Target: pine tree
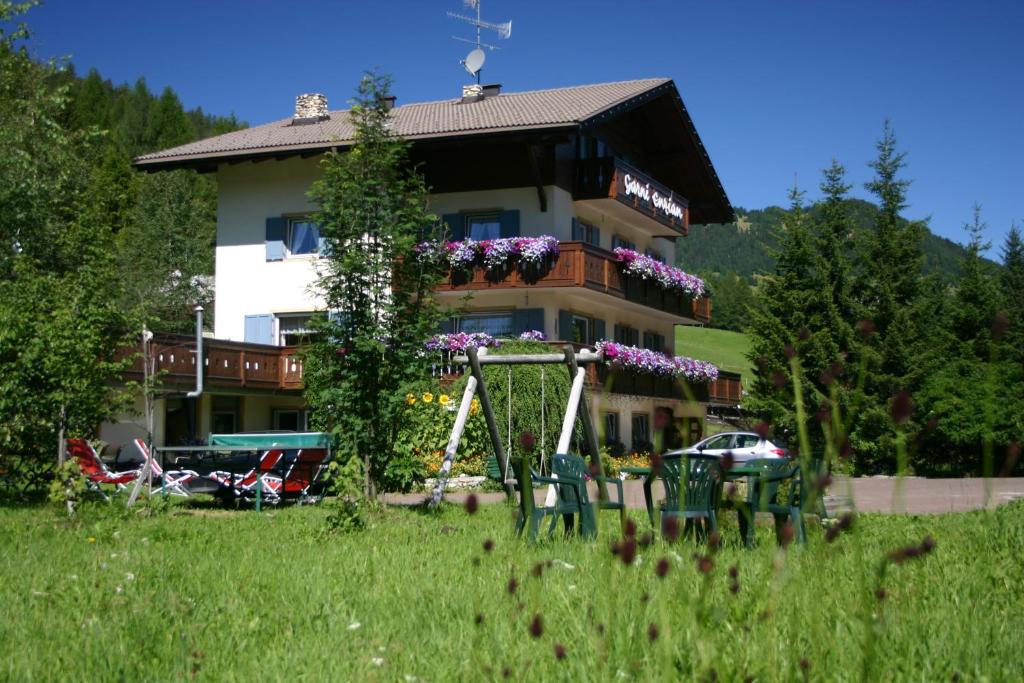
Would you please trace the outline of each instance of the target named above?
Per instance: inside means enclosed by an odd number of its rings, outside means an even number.
[[[332,152],[323,160],[323,177],[314,184],[309,195],[320,208],[315,217],[327,246],[326,268],[318,287],[333,316],[318,323],[319,339],[309,350],[305,371],[306,396],[317,426],[336,435],[341,460],[357,456],[365,463],[367,493],[373,494],[372,482],[392,490],[411,486],[418,466],[394,453],[400,412],[405,400],[404,388],[420,380],[429,370],[427,355],[422,353],[422,343],[439,328],[441,315],[432,291],[443,275],[440,260],[419,259],[414,249],[439,223],[427,210],[427,191],[422,177],[409,166],[407,142],[389,133],[389,110],[384,104],[391,80],[369,73],[362,79],[350,117],[355,130],[355,144],[346,152]]]
[[[1024,367],[1024,247],[1018,227],[1014,223],[1008,233],[1002,250],[1003,266],[1000,283],[1008,328],[1004,336],[1008,354]]]

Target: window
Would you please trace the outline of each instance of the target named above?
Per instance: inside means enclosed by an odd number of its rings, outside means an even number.
[[[595,246],[600,246],[600,231],[598,227],[582,221],[577,221],[574,227],[576,231],[572,238]]]
[[[634,242],[629,241],[617,235],[612,235],[612,249],[620,247],[636,251],[636,246]]]
[[[220,396],[215,395],[212,399],[211,414],[211,429],[212,433],[221,434],[230,434],[238,431],[238,419],[240,408],[240,402],[238,397]]]
[[[306,218],[288,219],[285,238],[285,244],[288,255],[298,255],[315,254],[319,252],[319,246],[320,238],[318,225]]]
[[[759,442],[759,437],[755,435],[745,434],[736,435],[735,448],[751,448],[756,447]]]
[[[645,332],[643,336],[643,347],[653,351],[663,352],[666,350],[665,345],[665,336],[651,332]]]
[[[282,409],[272,411],[272,422],[274,430],[302,432],[308,430],[308,411],[299,409]]]
[[[604,429],[604,440],[606,444],[620,441],[619,421],[619,417],[618,413],[612,412],[607,412],[603,414]]]
[[[614,330],[615,340],[618,343],[631,346],[635,346],[639,345],[639,331],[636,329],[628,326],[616,325]]]
[[[642,413],[634,413],[632,416],[632,439],[634,451],[643,448],[649,448],[651,443],[650,422],[650,418],[648,414]]]
[[[314,332],[310,327],[310,322],[312,318],[312,313],[301,313],[303,314],[286,315],[278,316],[278,344],[282,346],[296,346],[308,342]]]
[[[470,214],[466,216],[466,237],[475,240],[489,240],[501,238],[501,216],[497,213],[488,213],[486,214]]]
[[[483,332],[495,337],[506,337],[514,335],[514,315],[512,311],[505,312],[481,313],[464,315],[458,322],[458,331],[466,333]]]
[[[592,319],[583,316],[573,315],[571,320],[570,337],[569,341],[574,343],[587,344],[593,342]]]

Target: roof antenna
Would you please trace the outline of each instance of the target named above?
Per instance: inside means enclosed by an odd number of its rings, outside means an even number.
[[[481,42],[481,29],[485,28],[495,31],[501,39],[510,39],[512,25],[511,21],[499,24],[489,22],[481,20],[481,0],[462,0],[467,7],[477,10],[475,18],[451,12],[447,12],[448,17],[466,22],[476,27],[476,37],[475,41],[452,35],[453,40],[474,44],[475,48],[460,62],[469,73],[476,76],[478,86],[481,82],[480,75],[485,59],[485,54],[482,48],[486,48],[493,51],[500,48],[494,45]]]

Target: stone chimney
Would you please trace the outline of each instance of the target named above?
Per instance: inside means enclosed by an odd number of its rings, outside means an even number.
[[[294,124],[300,124],[313,123],[329,119],[328,105],[326,96],[319,93],[309,93],[296,96],[295,110],[292,122]]]
[[[488,97],[500,95],[501,84],[491,84],[485,85],[471,84],[462,86],[462,103],[467,103],[479,101]]]
[[[381,97],[381,103],[386,111],[390,111],[395,107],[397,98],[396,96]]]

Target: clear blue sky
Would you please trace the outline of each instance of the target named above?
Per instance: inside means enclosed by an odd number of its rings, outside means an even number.
[[[910,218],[929,218],[933,232],[962,242],[974,202],[981,203],[995,257],[1011,221],[1024,221],[1024,2],[723,0],[646,2],[642,0],[483,0],[484,19],[513,22],[512,36],[489,55],[483,78],[513,91],[658,76],[674,78],[734,206],[755,208],[782,203],[794,179],[815,199],[821,171],[835,157],[847,167],[855,196],[868,197],[863,188],[883,121],[889,117],[908,162]],[[185,104],[257,124],[291,115],[295,94],[314,91],[327,94],[331,108],[342,108],[364,70],[376,67],[393,75],[399,103],[452,98],[469,79],[458,63],[470,46],[452,40],[451,35],[471,36],[471,28],[446,17],[445,11],[470,12],[459,0],[328,1],[152,0],[51,0],[29,14],[37,57],[70,56],[81,73],[94,66],[115,83],[144,77],[154,91],[172,85]]]

